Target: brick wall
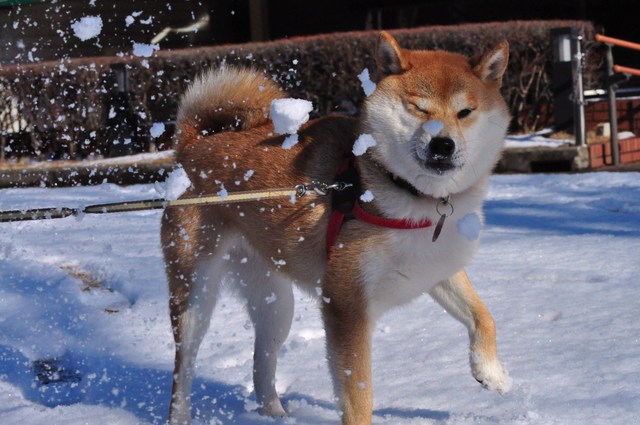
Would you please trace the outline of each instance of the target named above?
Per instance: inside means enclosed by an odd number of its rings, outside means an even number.
[[[619,131],[630,131],[637,135],[640,135],[640,99],[635,99],[631,100],[619,100],[616,102]],[[599,102],[588,103],[585,108],[586,127],[587,131],[594,130],[599,123],[609,122],[608,101],[597,101]]]
[[[599,168],[613,163],[611,155],[611,144],[607,142],[608,143],[589,144],[590,168]],[[620,163],[625,164],[629,163],[640,162],[640,137],[636,137],[634,138],[624,139],[619,141],[620,157]]]

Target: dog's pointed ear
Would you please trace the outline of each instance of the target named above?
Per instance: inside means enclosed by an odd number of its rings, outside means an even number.
[[[474,65],[473,69],[476,74],[483,81],[501,86],[502,84],[502,79],[507,67],[509,55],[509,47],[508,42],[504,40],[483,56]]]
[[[377,77],[378,81],[389,75],[400,74],[410,68],[406,57],[406,53],[401,49],[395,38],[385,31],[381,31],[379,36],[376,50],[377,72]]]

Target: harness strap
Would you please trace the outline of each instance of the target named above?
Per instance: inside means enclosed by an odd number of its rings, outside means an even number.
[[[426,228],[432,226],[432,222],[427,218],[418,222],[416,222],[406,219],[397,219],[375,216],[365,211],[358,200],[361,193],[361,182],[360,175],[356,158],[350,150],[345,153],[345,159],[341,165],[334,180],[351,184],[350,188],[346,190],[338,192],[332,191],[332,212],[329,219],[326,236],[326,247],[327,257],[329,258],[344,223],[352,219],[357,219],[378,226],[387,228],[408,230]]]

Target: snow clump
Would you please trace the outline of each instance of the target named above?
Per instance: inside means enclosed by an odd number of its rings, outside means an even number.
[[[430,120],[423,124],[422,129],[427,133],[428,133],[433,136],[437,135],[443,129],[444,125],[442,122],[435,120]]]
[[[457,222],[457,230],[460,235],[464,236],[468,241],[474,241],[478,239],[482,226],[481,220],[477,213],[473,212],[467,214]]]
[[[287,98],[285,99],[276,99],[272,101],[270,108],[270,116],[274,125],[275,132],[279,134],[295,134],[301,126],[309,120],[309,114],[313,109],[313,104],[309,101],[301,99]]]
[[[137,43],[133,42],[133,55],[140,57],[151,57],[154,51],[159,50],[159,44],[151,44]]]
[[[166,186],[164,198],[169,201],[176,200],[191,186],[191,182],[188,177],[184,169],[180,167],[171,172],[168,177],[166,181]]]
[[[360,135],[353,145],[353,154],[356,156],[360,156],[364,154],[369,148],[377,145],[377,143],[373,137],[369,134],[364,133]]]
[[[161,136],[165,131],[165,127],[164,123],[160,122],[156,122],[155,124],[154,122],[150,129],[150,134],[153,138],[157,138]]]
[[[367,190],[360,196],[360,200],[363,202],[369,202],[373,201],[374,197],[373,193],[369,190]]]
[[[366,68],[358,75],[358,79],[360,80],[362,88],[366,96],[370,96],[375,90],[376,88],[376,84],[372,81],[370,80],[370,76],[368,68]]]
[[[281,147],[286,150],[288,150],[298,143],[299,139],[297,132],[296,134],[292,134],[285,138],[283,142]]]
[[[75,36],[79,38],[80,40],[85,41],[98,36],[101,32],[103,24],[101,17],[97,16],[85,16],[79,20],[72,23],[71,26]]]

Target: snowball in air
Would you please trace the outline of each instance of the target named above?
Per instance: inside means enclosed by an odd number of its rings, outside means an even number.
[[[300,126],[309,120],[309,113],[313,110],[313,106],[311,102],[303,99],[285,98],[287,99],[276,99],[272,101],[270,108],[270,116],[273,122],[275,132],[279,134],[293,134],[297,132]]]
[[[468,241],[474,241],[478,239],[482,226],[481,220],[477,213],[473,212],[467,214],[457,222],[457,230],[460,235],[464,236]]]
[[[291,134],[290,136],[286,137],[282,144],[282,148],[286,150],[288,150],[298,143],[298,135],[297,133],[295,134]]]
[[[168,177],[166,181],[166,186],[165,199],[170,201],[178,199],[191,185],[191,183],[184,169],[180,167],[171,172]]]
[[[74,32],[74,35],[80,39],[80,40],[85,41],[98,36],[101,32],[103,24],[101,17],[97,16],[85,16],[79,20],[72,23],[71,27]]]
[[[375,146],[377,144],[374,138],[370,134],[361,134],[355,142],[353,146],[353,154],[356,156],[361,156],[366,152],[368,148]]]
[[[443,129],[444,125],[442,122],[435,120],[430,120],[425,123],[422,125],[423,130],[433,136],[437,135]]]
[[[154,51],[159,50],[159,44],[151,44],[137,43],[133,42],[133,55],[141,57],[148,57],[152,56]]]
[[[162,135],[165,131],[165,127],[164,123],[160,122],[155,122],[157,123],[153,123],[152,127],[150,129],[150,135],[154,138],[156,138]]]
[[[370,190],[366,190],[360,197],[360,200],[363,202],[371,202],[374,198],[374,196]]]
[[[370,96],[375,90],[376,88],[376,84],[370,80],[370,76],[368,68],[365,68],[358,76],[359,80],[361,81],[361,85],[366,96]]]

